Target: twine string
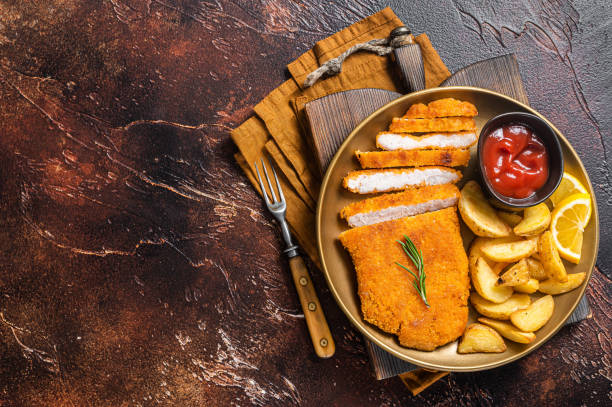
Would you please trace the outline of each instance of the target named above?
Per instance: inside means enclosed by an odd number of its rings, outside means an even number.
[[[308,75],[303,85],[306,88],[311,86],[324,76],[332,76],[341,72],[342,68],[342,63],[351,55],[359,51],[366,51],[378,54],[380,57],[388,54],[403,44],[401,37],[396,37],[391,39],[387,38],[370,40],[370,41],[354,45],[341,54],[337,57],[329,60]]]

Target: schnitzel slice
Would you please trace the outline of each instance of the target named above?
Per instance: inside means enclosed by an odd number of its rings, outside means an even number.
[[[460,194],[459,190],[454,184],[444,184],[442,185],[426,186],[397,193],[389,193],[351,203],[341,210],[340,215],[352,227],[358,227],[395,219],[408,216],[412,216],[449,207],[457,204]]]
[[[447,208],[442,210],[351,229],[340,234],[339,239],[350,255],[355,267],[362,313],[365,320],[386,332],[397,335],[400,345],[426,351],[431,351],[456,339],[464,332],[468,317],[467,304],[469,293],[468,262],[460,234],[456,208]],[[398,262],[414,271],[414,267],[397,241],[404,239],[404,235],[408,236],[422,253],[424,266],[427,298],[430,307],[426,306],[412,284],[414,277],[394,262]]]
[[[353,192],[363,194],[392,191],[428,185],[436,185],[454,183],[460,180],[462,176],[461,172],[447,167],[437,166],[427,166],[423,167],[398,169],[376,169],[351,171],[343,180],[343,186],[347,189]]]
[[[386,150],[403,150],[426,149],[444,149],[461,148],[459,149],[469,148],[477,142],[478,138],[475,132],[432,133],[416,136],[409,134],[396,134],[388,132],[381,132],[376,137],[376,143],[377,147]]]
[[[468,164],[470,157],[470,151],[467,149],[432,149],[428,150],[405,150],[365,152],[357,151],[355,153],[360,163],[362,168],[384,168],[414,166],[447,166],[451,167],[464,166]]]
[[[389,128],[390,132],[410,133],[411,132],[444,132],[467,131],[476,131],[476,125],[474,119],[470,117],[448,117],[446,118],[416,119],[414,118],[393,118],[392,122]]]
[[[449,117],[463,116],[468,117],[472,117],[478,115],[477,109],[472,103],[451,98],[440,99],[435,100],[426,105],[422,103],[412,104],[403,117],[406,118],[426,118]]]

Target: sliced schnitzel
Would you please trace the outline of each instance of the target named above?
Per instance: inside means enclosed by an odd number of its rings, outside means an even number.
[[[444,184],[442,185],[426,186],[414,189],[410,189],[396,193],[389,193],[351,203],[341,210],[340,215],[352,227],[358,227],[433,211],[449,207],[457,204],[460,194],[459,190],[454,184]]]
[[[428,185],[436,185],[454,183],[460,180],[462,176],[461,172],[450,168],[439,166],[427,166],[418,168],[363,170],[351,171],[343,180],[343,186],[353,192],[363,194],[392,191]]]
[[[463,333],[467,323],[468,313],[467,303],[469,294],[468,262],[460,234],[458,218],[454,207],[352,229],[340,233],[340,241],[348,251],[355,266],[362,313],[365,320],[386,332],[396,334],[401,345],[421,350],[431,351],[456,339]],[[425,283],[429,308],[425,305],[412,284],[414,277],[394,263],[398,262],[414,271],[414,267],[396,240],[402,240],[404,235],[408,236],[422,252],[426,277]]]
[[[397,134],[386,132],[381,132],[376,137],[376,146],[382,149],[391,151],[398,150],[431,149],[446,149],[461,148],[459,149],[469,148],[477,142],[478,138],[475,132],[436,133],[425,134],[420,136],[416,136],[409,134]]]
[[[356,156],[360,163],[362,168],[384,168],[414,166],[447,166],[451,167],[464,166],[468,164],[470,157],[470,153],[468,149],[430,149],[428,150],[405,150],[364,152],[358,151],[355,152]]]
[[[472,103],[451,98],[440,99],[435,100],[426,105],[422,103],[412,104],[404,116],[404,118],[427,118],[450,117],[462,116],[471,117],[478,115],[477,109]]]
[[[476,131],[476,125],[474,119],[470,117],[457,117],[439,118],[423,119],[405,118],[393,118],[392,122],[389,128],[390,132],[408,133],[415,132],[445,132],[468,131]]]

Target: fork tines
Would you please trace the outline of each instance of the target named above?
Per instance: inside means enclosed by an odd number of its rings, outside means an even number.
[[[273,165],[270,164],[275,181],[278,191],[279,198],[278,200],[275,192],[274,187],[269,177],[267,169],[263,157],[261,163],[262,168],[267,181],[268,187],[271,193],[273,199],[271,200],[268,195],[259,170],[257,163],[254,164],[256,171],[260,187],[266,203],[269,207],[272,205],[285,204],[285,200],[283,192],[279,181]]]

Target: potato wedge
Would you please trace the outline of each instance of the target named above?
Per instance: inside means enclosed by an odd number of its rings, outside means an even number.
[[[487,259],[483,257],[483,253],[480,249],[484,244],[488,242],[497,239],[493,238],[481,237],[476,237],[472,242],[469,249],[468,259],[470,274],[471,274],[476,265],[478,258],[482,257],[498,276],[501,272],[509,263],[497,263],[493,261]],[[509,239],[507,238],[497,238],[500,239]]]
[[[551,220],[551,213],[548,207],[544,202],[540,204],[526,208],[524,212],[524,216],[522,221],[513,228],[514,234],[521,236],[532,236],[537,235],[545,231],[549,227]]]
[[[531,278],[526,282],[527,283],[517,285],[512,288],[517,292],[521,293],[530,294],[534,293],[538,290],[539,286],[539,281],[535,279]]]
[[[499,276],[502,272],[510,263],[507,263],[503,262],[501,263],[494,263],[493,267],[492,268],[495,274]]]
[[[567,282],[568,280],[566,269],[560,257],[557,249],[554,243],[551,231],[546,231],[539,237],[538,248],[538,252],[540,256],[540,260],[549,278],[553,279],[560,282]],[[484,251],[485,245],[480,249]]]
[[[535,301],[526,309],[516,311],[510,315],[511,322],[519,329],[526,332],[533,332],[539,329],[547,323],[552,316],[555,306],[553,297],[551,295],[547,295]]]
[[[497,262],[508,262],[506,263],[516,262],[523,258],[531,256],[537,249],[537,239],[535,238],[523,239],[519,238],[515,238],[511,240],[506,239],[502,241],[501,239],[494,239],[482,245],[481,249],[480,249],[487,259]]]
[[[522,309],[526,309],[531,303],[531,299],[529,295],[521,294],[513,294],[509,299],[502,303],[494,303],[485,299],[475,291],[473,291],[470,296],[470,301],[478,313],[486,317],[502,320],[509,320],[511,314],[516,311]]]
[[[502,211],[498,210],[496,212],[499,218],[501,218],[505,223],[511,227],[513,227],[519,224],[523,219],[518,213]]]
[[[478,321],[494,329],[502,336],[514,342],[526,344],[533,342],[536,338],[536,335],[532,332],[524,332],[518,329],[510,323],[481,317]]]
[[[497,284],[500,286],[510,286],[510,287],[526,283],[530,278],[529,274],[529,270],[525,259],[521,259],[520,261],[512,266],[506,271],[501,275],[499,276]]]
[[[545,280],[540,282],[539,287],[539,291],[546,294],[550,294],[555,295],[565,293],[574,289],[578,287],[582,284],[586,277],[586,272],[580,272],[582,273],[567,274],[568,280],[569,281],[562,283],[552,279]]]
[[[511,228],[500,219],[495,211],[489,204],[485,198],[478,183],[472,180],[466,183],[462,190],[458,205],[461,216],[466,225],[478,236],[491,237],[500,237],[509,236],[511,232]]]
[[[469,267],[470,272],[475,268],[478,258],[483,257],[483,252],[482,254],[481,248],[484,244],[494,239],[489,238],[480,237],[476,237],[472,242],[469,249],[468,259]],[[494,264],[494,262],[489,262],[490,266]]]
[[[463,336],[458,345],[457,352],[461,354],[482,352],[487,353],[500,353],[506,351],[506,346],[502,337],[493,329],[485,325],[475,323],[468,326]]]
[[[477,260],[476,266],[471,274],[472,283],[476,291],[485,299],[498,304],[505,302],[512,295],[513,291],[511,287],[501,286],[497,286],[496,283],[498,278],[486,261],[482,257]]]
[[[533,256],[525,259],[529,270],[529,277],[539,281],[546,280],[548,276],[541,262],[533,257]]]

